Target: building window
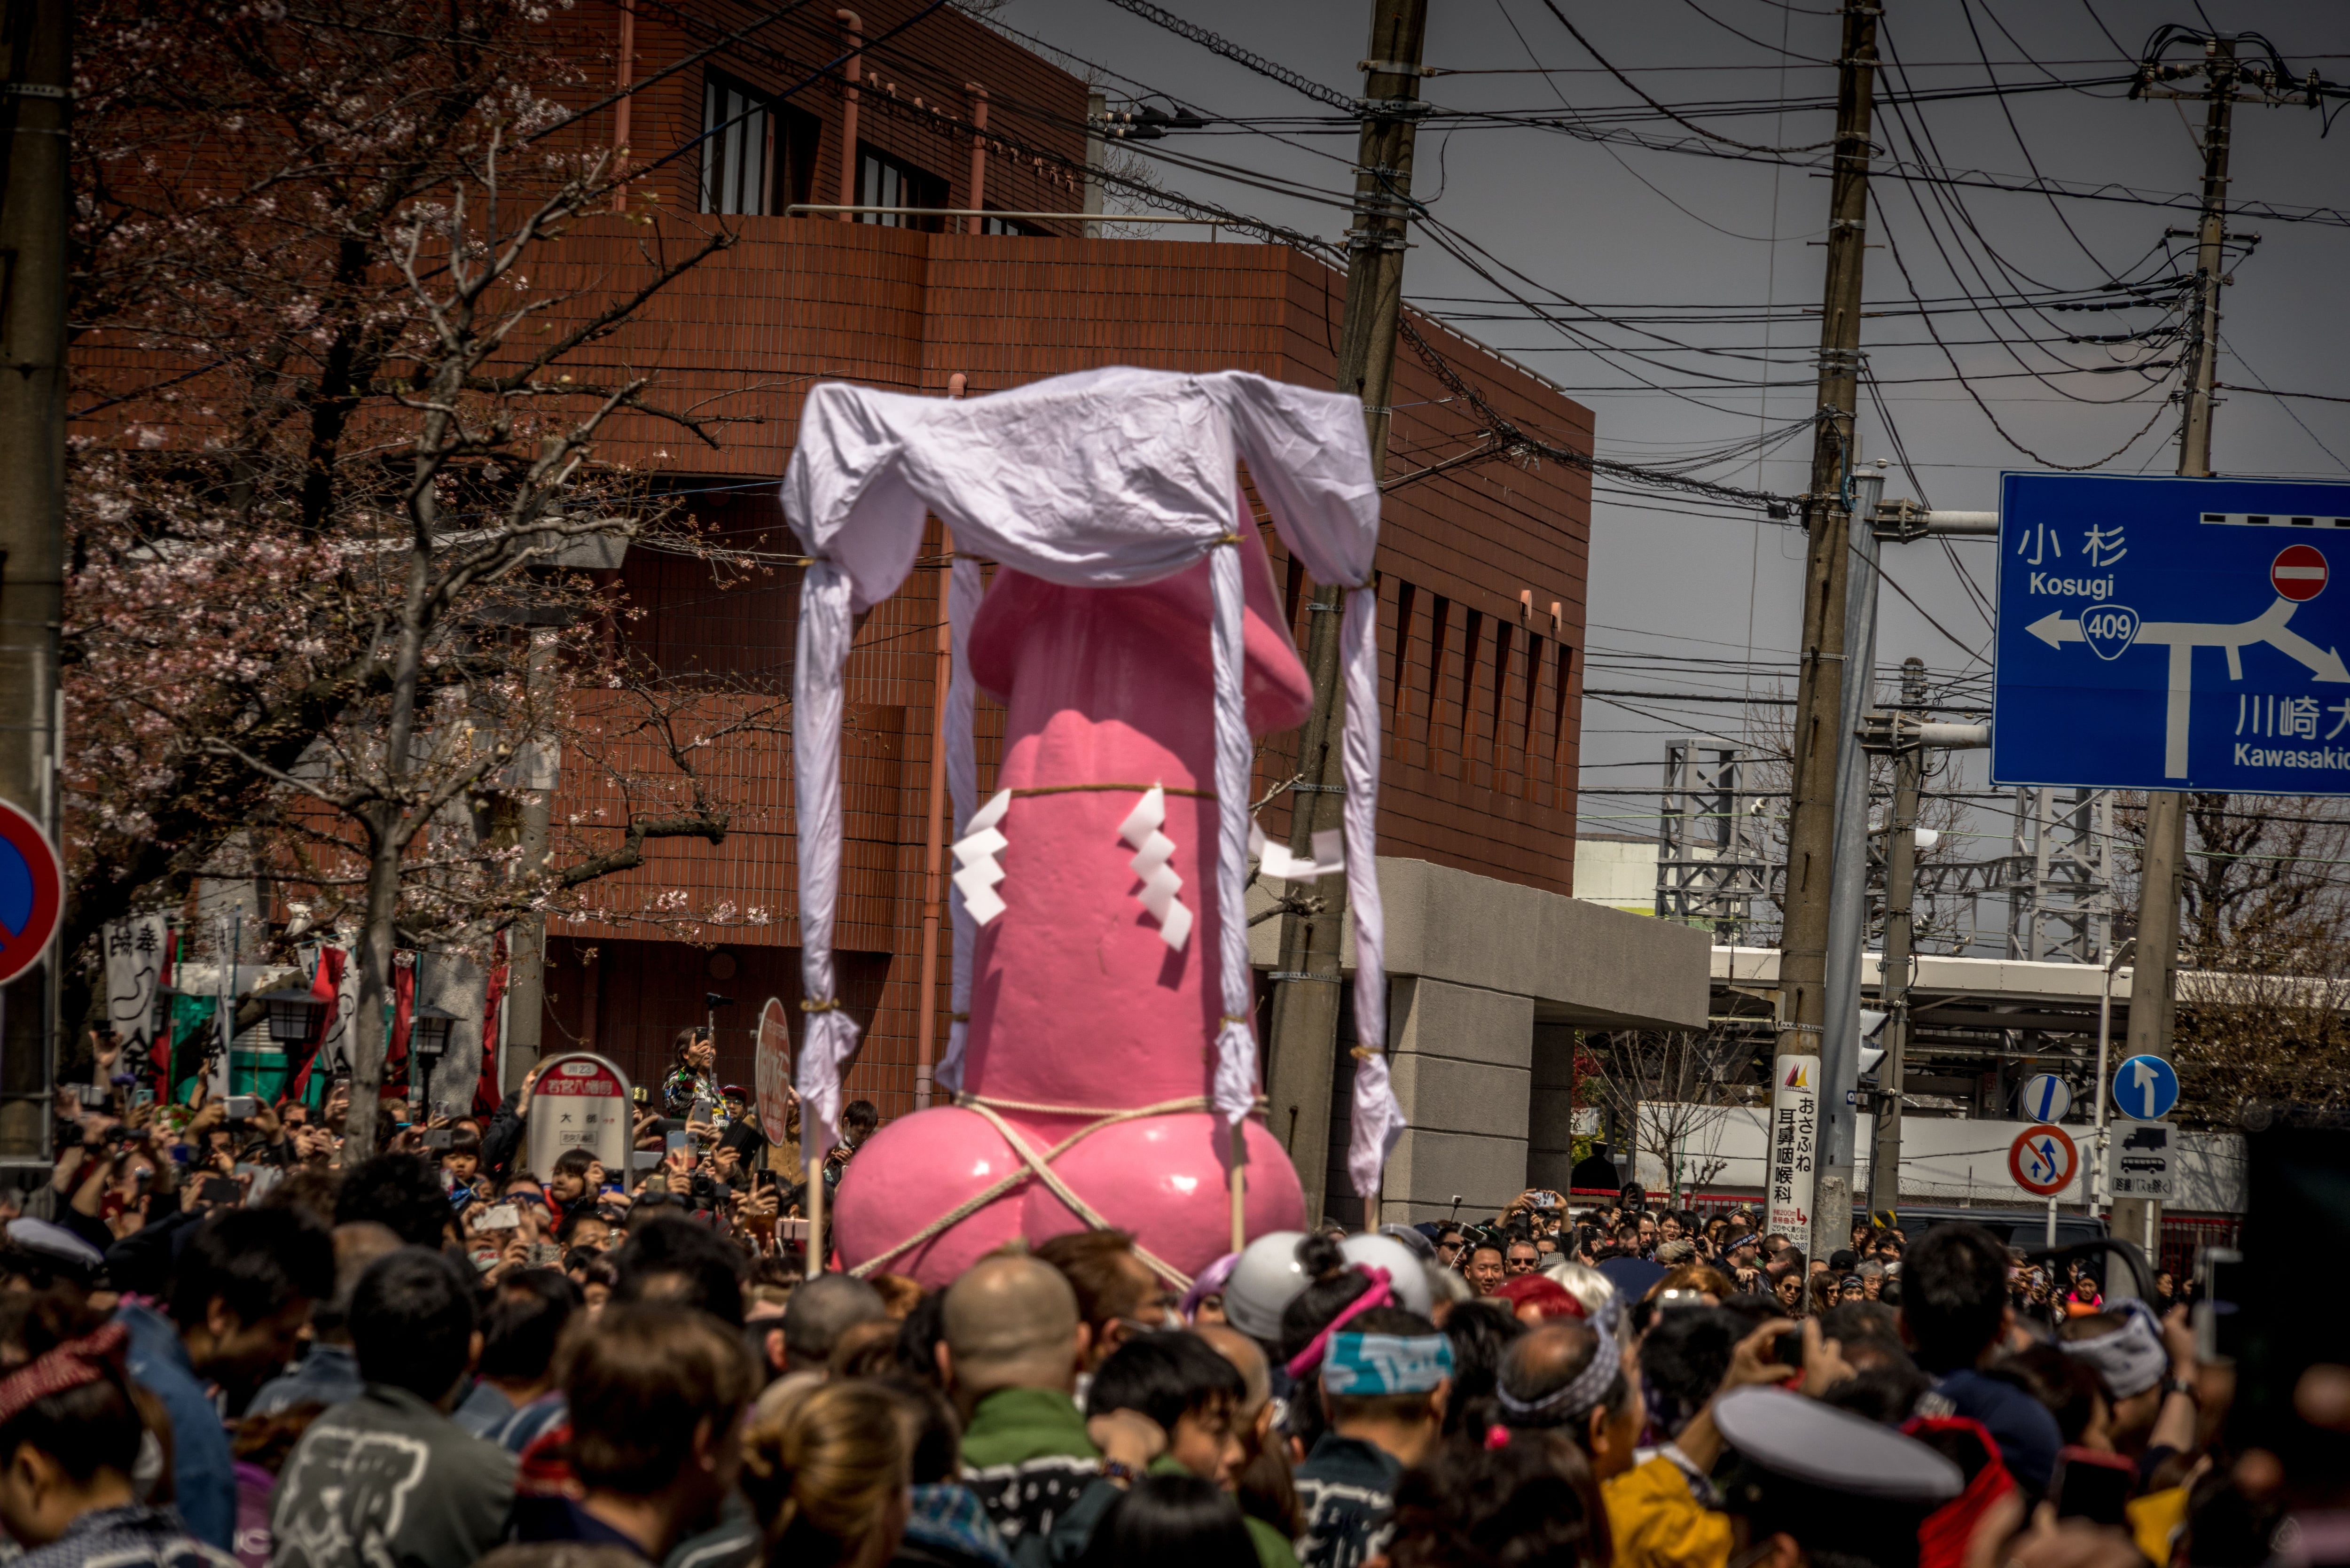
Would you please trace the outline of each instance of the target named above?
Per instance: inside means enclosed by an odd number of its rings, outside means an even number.
[[[873,207],[937,209],[947,206],[948,183],[912,166],[868,149],[861,151],[858,205]],[[944,225],[942,218],[896,213],[859,213],[860,222],[939,232]]]
[[[712,72],[706,74],[701,210],[705,213],[759,215],[766,213],[772,119],[764,95],[735,79]]]
[[[1043,231],[1017,220],[989,214],[982,219],[983,233],[989,234],[1034,237],[1041,235]]]

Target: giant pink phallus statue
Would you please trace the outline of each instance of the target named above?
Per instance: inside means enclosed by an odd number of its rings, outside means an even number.
[[[962,1085],[1041,1153],[1102,1115],[1192,1100],[1200,1108],[1144,1116],[1099,1127],[1051,1162],[1055,1174],[1105,1219],[1173,1268],[1191,1274],[1230,1248],[1229,1134],[1207,1103],[1222,1004],[1214,974],[1221,916],[1212,898],[1215,836],[1213,712],[1203,697],[1211,689],[1209,564],[1139,588],[1063,588],[1008,568],[998,571],[970,635],[970,666],[980,688],[1007,704],[1005,752],[997,784],[1013,794],[1001,823],[1003,912],[978,934]],[[894,1121],[860,1150],[842,1181],[836,1233],[844,1262],[865,1262],[1023,1166],[1003,1133],[974,1109],[941,1106]],[[1243,536],[1247,723],[1253,735],[1295,727],[1311,709],[1311,684],[1284,629],[1261,539]],[[985,1252],[1017,1236],[1035,1243],[1087,1223],[1045,1184],[1032,1179],[884,1264],[932,1284],[951,1279]],[[1171,866],[1197,920],[1180,951],[1171,950],[1143,904],[1120,826],[1152,784],[1162,785]],[[1300,1183],[1281,1146],[1254,1116],[1246,1121],[1245,1215],[1249,1233],[1303,1227]]]
[[[1356,1012],[1362,1038],[1384,1038],[1383,927],[1371,847],[1377,790],[1376,596],[1369,587],[1378,507],[1356,401],[1238,373],[1197,376],[1111,369],[958,403],[827,383],[810,393],[785,489],[785,510],[809,555],[795,677],[795,752],[806,1028],[796,1073],[812,1152],[830,1142],[857,1029],[837,1002],[829,939],[838,887],[841,675],[856,613],[895,593],[913,562],[926,508],[951,526],[958,551],[949,598],[958,656],[944,713],[956,824],[954,1031],[938,1078],[958,1099],[896,1119],[861,1150],[841,1184],[833,1236],[843,1262],[943,1283],[993,1247],[1100,1225],[1129,1230],[1154,1267],[1179,1282],[1249,1236],[1303,1221],[1296,1173],[1252,1109],[1258,1077],[1243,910],[1252,735],[1295,726],[1307,713],[1308,684],[1280,617],[1264,552],[1236,482],[1243,458],[1285,541],[1319,581],[1344,585],[1346,872],[1357,933]],[[1358,1064],[1348,1163],[1357,1191],[1370,1195],[1400,1124],[1380,1053]],[[1008,705],[1007,745],[992,796],[978,803],[970,719],[974,681]],[[977,557],[999,563],[983,605]]]

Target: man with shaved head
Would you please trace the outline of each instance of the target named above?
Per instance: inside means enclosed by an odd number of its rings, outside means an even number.
[[[1056,1269],[1024,1254],[984,1258],[950,1286],[944,1300],[939,1368],[966,1424],[962,1443],[963,1481],[978,1494],[1021,1568],[1038,1568],[1055,1559],[1054,1539],[1073,1537],[1078,1546],[1120,1486],[1140,1470],[1165,1443],[1135,1431],[1132,1412],[1097,1418],[1090,1427],[1072,1397],[1091,1343],[1072,1286]],[[1103,1442],[1113,1451],[1106,1466]]]

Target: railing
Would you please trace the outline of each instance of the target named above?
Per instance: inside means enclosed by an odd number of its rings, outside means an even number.
[[[1032,212],[868,205],[796,203],[785,207],[784,216],[893,216],[997,219],[1010,221],[1045,221],[1094,223],[1188,224],[1210,228],[1211,244],[1217,242],[1222,227],[1232,226],[1230,221],[1182,215],[1112,213],[1076,212]]]

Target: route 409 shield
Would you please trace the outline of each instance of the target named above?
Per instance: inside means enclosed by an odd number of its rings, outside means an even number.
[[[2333,587],[2332,568],[2350,569],[2350,484],[2009,472],[2002,481],[1991,771],[1995,784],[2326,794],[2350,792],[2350,581]]]

